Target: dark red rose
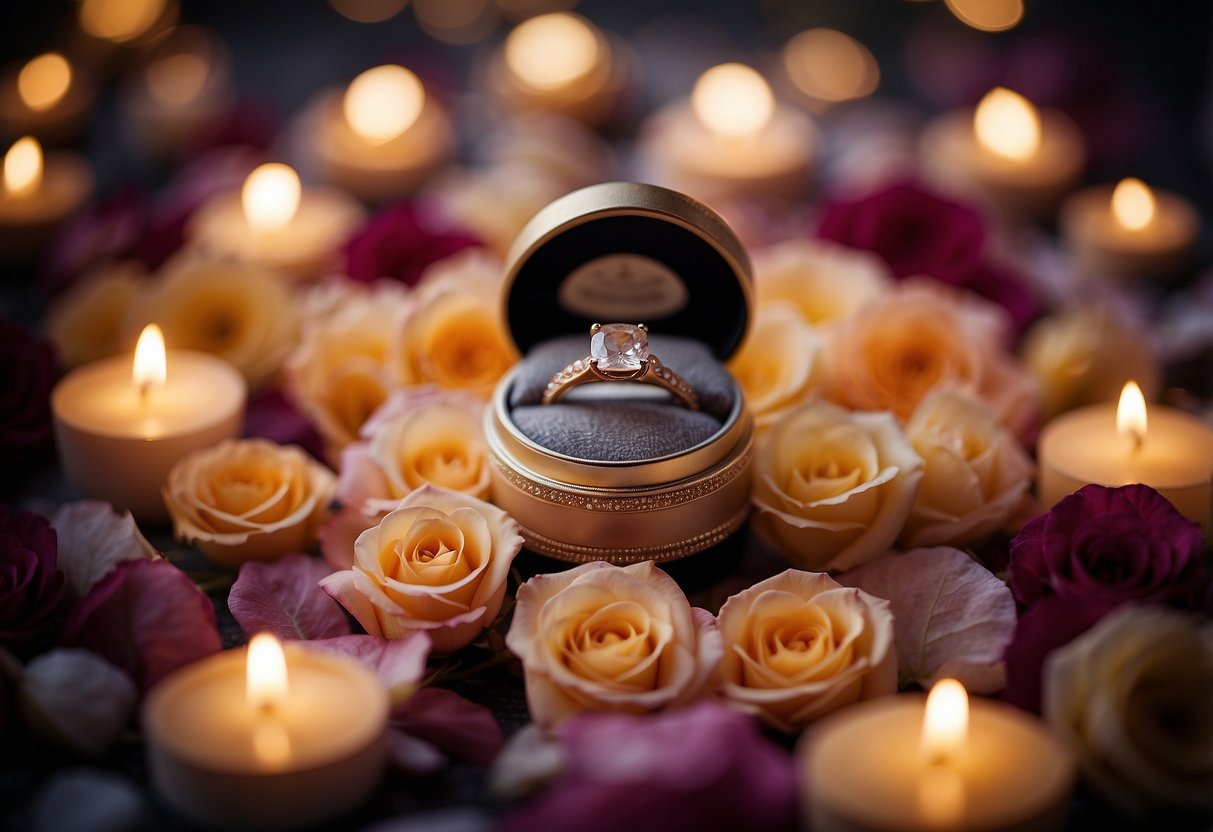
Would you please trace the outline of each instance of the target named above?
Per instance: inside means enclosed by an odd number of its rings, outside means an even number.
[[[482,241],[470,232],[450,224],[435,210],[429,210],[410,203],[391,205],[377,214],[345,245],[346,273],[351,279],[362,282],[372,282],[381,278],[393,278],[414,286],[427,266],[467,248],[481,245]]]
[[[50,344],[36,337],[17,324],[0,319],[0,467],[10,473],[51,447],[52,425],[50,410],[50,394],[58,373],[58,362],[55,350]]]
[[[1130,600],[1142,603],[1168,603],[1187,608],[1200,608],[1208,582],[1203,556],[1203,535],[1199,526],[1179,513],[1164,497],[1145,485],[1130,485],[1117,488],[1089,485],[1063,499],[1048,512],[1027,523],[1011,543],[1009,571],[1012,591],[1021,606],[1031,606],[1046,596],[1119,604]]]
[[[1020,615],[1013,636],[1004,653],[1008,683],[1002,694],[1003,700],[1034,713],[1040,713],[1043,665],[1048,654],[1079,636],[1118,606],[1114,601],[1063,598],[1059,596],[1048,596]]]
[[[248,403],[243,434],[248,437],[262,437],[281,445],[298,445],[318,459],[324,460],[325,449],[324,440],[309,421],[303,416],[281,389],[273,386],[253,393]]]
[[[104,262],[133,258],[143,236],[148,214],[147,195],[133,188],[124,188],[79,214],[61,227],[47,251],[43,264],[40,285],[45,294],[53,296],[67,289],[87,270]]]
[[[29,646],[46,633],[51,624],[51,617],[58,608],[64,593],[65,577],[57,566],[57,535],[46,518],[36,513],[0,505],[0,645],[18,649]]]

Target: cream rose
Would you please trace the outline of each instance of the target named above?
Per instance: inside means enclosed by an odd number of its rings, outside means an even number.
[[[1037,413],[1037,394],[1034,381],[1004,348],[1010,337],[1006,317],[1002,310],[983,300],[933,282],[909,280],[867,304],[853,316],[832,329],[820,356],[828,397],[855,410],[889,410],[906,421],[928,393],[942,386],[956,386],[977,394],[989,404],[1000,422],[1021,437],[1033,426]]]
[[[394,346],[396,363],[401,368],[406,384],[432,384],[447,389],[468,390],[487,399],[498,381],[517,359],[516,351],[504,328],[500,315],[501,266],[481,251],[468,250],[434,264],[423,275],[417,290],[417,303],[403,322]]]
[[[45,329],[65,365],[72,368],[118,353],[131,346],[126,337],[125,322],[146,273],[142,265],[133,261],[104,266],[86,275],[53,303],[48,312]]]
[[[505,642],[523,663],[528,708],[534,722],[547,728],[583,711],[645,712],[681,706],[703,694],[721,659],[721,642],[713,617],[704,610],[692,609],[682,591],[671,578],[648,561],[623,568],[596,561],[559,573],[535,576],[518,590],[513,620]]]
[[[340,507],[325,523],[319,536],[326,559],[336,568],[349,568],[353,563],[354,539],[363,531],[377,524],[384,514],[396,508],[403,497],[427,483],[487,500],[491,480],[482,425],[484,403],[469,393],[428,388],[413,388],[397,391],[363,427],[364,440],[347,446],[342,454],[336,501]]]
[[[843,587],[827,575],[790,569],[728,598],[717,617],[725,654],[721,665],[721,695],[734,706],[758,716],[781,731],[790,732],[854,702],[897,692],[897,659],[893,644],[893,618],[888,602],[858,589]]]
[[[1018,440],[1000,425],[984,401],[957,389],[941,389],[927,395],[907,424],[904,433],[924,462],[922,484],[899,539],[909,548],[944,544],[959,545],[979,540],[1005,525],[1024,504],[1035,469]]]
[[[1105,305],[1091,305],[1078,308],[1041,320],[1026,335],[1022,351],[1025,364],[1041,387],[1043,415],[1047,418],[1081,405],[1117,400],[1125,381],[1136,380],[1149,400],[1157,393],[1161,382],[1161,370],[1153,349],[1143,331]]]
[[[805,400],[815,389],[813,369],[821,341],[794,306],[788,303],[778,302],[759,308],[750,334],[742,348],[729,362],[728,368],[742,388],[757,427],[766,430],[790,409]]]
[[[883,261],[877,255],[831,243],[808,240],[789,240],[755,252],[753,258],[754,283],[757,303],[760,309],[768,304],[781,302],[792,303],[806,322],[815,325],[829,324],[849,318],[865,304],[887,290],[892,285],[892,276]]]
[[[1128,607],[1112,613],[1088,631],[1047,657],[1044,670],[1043,714],[1050,725],[1070,738],[1079,750],[1082,770],[1089,783],[1110,801],[1141,817],[1153,808],[1213,813],[1213,633],[1210,622],[1161,607]]]
[[[233,566],[247,560],[266,560],[306,548],[313,542],[335,485],[335,475],[296,446],[283,446],[261,439],[229,440],[185,457],[172,468],[162,493],[171,515],[176,537],[196,544],[211,560]]]
[[[164,265],[145,293],[141,293],[133,303],[127,321],[127,331],[135,335],[149,322],[160,324],[168,347],[202,351],[217,355],[237,368],[254,387],[271,380],[299,339],[299,323],[290,289],[278,273],[259,266],[233,260],[213,259],[188,251]]]
[[[288,391],[330,446],[331,462],[346,445],[357,440],[364,423],[402,383],[402,371],[391,362],[393,334],[399,330],[412,304],[402,286],[378,283],[373,289],[344,292],[327,292],[310,296],[316,315],[305,323],[301,343],[286,362]]]
[[[429,635],[435,652],[449,652],[469,644],[497,616],[503,602],[510,565],[523,544],[517,523],[497,507],[467,495],[426,485],[408,495],[375,526],[362,533],[356,541],[354,567],[334,573],[321,581],[321,586],[359,621],[369,634],[394,639],[422,629]]]
[[[923,462],[901,432],[896,420],[889,413],[853,413],[826,401],[810,400],[775,425],[756,450],[753,499],[757,508],[756,525],[796,566],[816,571],[849,569],[878,557],[889,548],[900,531],[913,504],[922,476]]]

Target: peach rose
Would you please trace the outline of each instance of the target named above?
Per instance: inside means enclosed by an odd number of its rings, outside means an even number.
[[[876,298],[832,330],[820,357],[829,398],[855,410],[890,410],[900,419],[907,420],[928,393],[944,385],[959,386],[985,399],[1003,425],[1022,437],[1033,425],[1037,412],[1036,383],[1005,349],[1009,336],[1009,325],[1003,310],[974,296],[932,282],[909,280]]]
[[[548,728],[582,711],[646,712],[682,706],[703,694],[721,659],[722,649],[714,618],[706,611],[692,608],[676,582],[648,561],[621,568],[602,562],[591,562],[564,572],[535,576],[518,590],[513,620],[505,642],[523,663],[528,706],[533,722]]]
[[[238,369],[253,388],[272,379],[298,340],[299,323],[291,291],[278,273],[260,266],[233,260],[213,259],[188,251],[165,264],[149,287],[136,298],[128,315],[127,332],[135,335],[149,322],[157,322],[163,330],[167,347],[202,351],[217,355]]]
[[[790,409],[805,400],[815,389],[813,369],[822,342],[792,304],[779,302],[759,307],[749,336],[739,352],[729,361],[728,368],[743,389],[747,403],[759,429],[769,428]]]
[[[758,716],[781,731],[791,732],[854,702],[897,692],[897,659],[893,644],[893,618],[888,602],[858,589],[844,587],[825,574],[790,569],[728,598],[717,617],[724,648],[721,695],[735,707]]]
[[[281,446],[263,439],[226,440],[211,448],[192,453],[172,467],[162,493],[172,518],[176,537],[193,543],[213,560],[231,567],[247,560],[267,560],[308,547],[313,542],[335,485],[335,475],[296,446]]]
[[[498,508],[469,495],[425,485],[407,495],[378,525],[363,532],[355,542],[355,562],[351,569],[336,572],[321,581],[322,588],[350,612],[369,634],[396,640],[418,630],[427,632],[437,653],[451,652],[470,643],[500,613],[511,563],[523,544],[516,522]]]
[[[118,353],[132,346],[133,342],[128,343],[124,324],[146,274],[142,265],[133,261],[103,266],[87,275],[54,301],[49,310],[45,326],[46,334],[55,346],[65,366],[72,368]]]
[[[795,566],[816,571],[851,569],[883,554],[897,537],[914,502],[922,476],[923,462],[903,435],[895,419],[888,413],[853,413],[831,403],[814,399],[799,407],[778,423],[758,446],[754,464],[754,502],[757,509],[756,526]]]
[[[468,250],[434,264],[423,275],[417,289],[417,301],[399,329],[399,337],[394,346],[395,361],[401,369],[405,384],[431,384],[448,389],[468,390],[487,399],[499,380],[517,359],[516,351],[503,325],[500,312],[501,265],[481,251]]]
[[[288,389],[294,400],[328,443],[333,457],[348,444],[357,440],[364,423],[402,383],[401,372],[391,361],[393,335],[402,325],[412,302],[399,284],[378,284],[371,289],[345,292],[327,291],[310,295],[309,305],[316,315],[304,324],[302,342],[286,362]]]
[[[384,514],[396,508],[403,497],[427,483],[488,500],[490,478],[482,425],[484,403],[469,393],[428,388],[410,388],[396,392],[363,427],[363,441],[348,445],[343,452],[336,496],[340,509],[327,519],[319,536],[326,559],[337,569],[348,568],[353,564],[354,539],[363,531],[377,524]]]
[[[474,232],[497,257],[504,257],[516,236],[535,213],[552,201],[571,189],[560,179],[546,174],[531,164],[518,164],[507,161],[476,170],[456,171],[444,177],[429,193],[457,224]]]
[[[941,389],[927,395],[907,424],[904,433],[924,461],[923,482],[900,537],[907,548],[946,544],[959,545],[977,541],[1004,526],[1024,504],[1035,471],[1029,457],[1014,436],[1001,427],[984,401],[960,390]]]
[[[757,303],[760,309],[768,304],[782,301],[793,304],[808,323],[815,325],[829,324],[849,318],[865,304],[887,290],[892,285],[892,276],[884,262],[877,255],[832,243],[800,239],[786,241],[755,252],[753,258],[754,284]]]
[[[1167,810],[1213,815],[1213,755],[1209,752],[1213,724],[1213,623],[1163,607],[1126,607],[1111,614],[1081,636],[1048,655],[1044,669],[1043,714],[1048,724],[1070,739],[1079,752],[1082,771],[1088,783],[1110,801],[1140,819]]]

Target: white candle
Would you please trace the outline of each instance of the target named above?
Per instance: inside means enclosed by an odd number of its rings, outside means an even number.
[[[367,202],[379,203],[409,195],[450,158],[456,143],[452,126],[446,111],[425,89],[419,78],[408,68],[391,64],[374,67],[357,76],[343,93],[328,92],[320,96],[299,121],[297,137],[319,178],[345,189]]]
[[[377,786],[383,770],[388,697],[385,688],[368,669],[353,661],[288,644],[285,649],[272,635],[257,634],[247,649],[226,651],[190,665],[162,681],[150,694],[142,710],[153,783],[159,795],[187,820],[209,827],[270,830],[317,826],[359,805]]]
[[[19,66],[10,68],[0,79],[0,125],[9,133],[19,135],[28,133],[37,135],[45,141],[58,142],[68,141],[78,134],[87,117],[94,98],[93,87],[66,56],[58,52],[47,52],[32,58]]]
[[[191,452],[237,436],[242,428],[246,391],[245,381],[233,367],[209,354],[175,350],[167,354],[158,328],[151,324],[141,337],[133,363],[130,356],[118,356],[87,365],[66,376],[51,393],[56,440],[66,477],[84,494],[107,500],[120,509],[129,509],[139,520],[164,521],[168,516],[160,493],[172,465]]]
[[[974,110],[949,112],[928,125],[921,138],[921,154],[924,167],[931,178],[943,185],[972,193],[1000,207],[1037,215],[1047,214],[1080,176],[1086,160],[1085,146],[1077,127],[1062,113],[1052,110],[1039,111],[1026,98],[1002,87],[991,90]]]
[[[902,695],[879,698],[846,709],[811,728],[797,751],[804,797],[806,828],[821,832],[949,830],[1052,830],[1064,827],[1077,766],[1071,752],[1036,719],[1008,705],[983,699],[970,702],[962,685],[948,678],[936,684],[928,697]]]
[[[44,154],[40,143],[30,135],[15,142],[6,152],[0,166],[0,260],[15,260],[34,255],[51,235],[59,224],[82,206],[92,190],[93,174],[87,162],[77,154],[61,151]]]
[[[1190,202],[1177,194],[1154,190],[1138,179],[1128,177],[1114,186],[1096,186],[1082,190],[1066,200],[1059,213],[1059,226],[1068,251],[1085,270],[1095,277],[1170,276],[1189,263],[1199,228],[1198,215]]]
[[[698,80],[689,99],[675,102],[655,114],[641,131],[640,152],[653,176],[664,184],[708,201],[742,195],[764,198],[789,198],[801,195],[808,187],[809,175],[817,143],[816,128],[808,115],[777,103],[767,81],[752,68],[739,64],[723,64],[708,70]]]
[[[270,267],[300,278],[319,277],[338,265],[338,251],[366,216],[364,210],[345,193],[334,189],[314,188],[303,189],[295,171],[284,163],[268,163],[252,171],[240,191],[222,194],[203,205],[187,230],[192,242],[208,252]]]
[[[1138,385],[1127,383],[1117,404],[1097,404],[1066,413],[1049,422],[1042,430],[1038,442],[1038,500],[1047,508],[1085,485],[1092,483],[1111,487],[1139,483],[1151,486],[1169,500],[1181,513],[1210,530],[1213,510],[1213,427],[1181,411],[1156,405],[1147,409]]]

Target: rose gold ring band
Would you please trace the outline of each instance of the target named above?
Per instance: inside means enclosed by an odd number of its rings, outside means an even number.
[[[612,382],[623,381],[655,385],[669,391],[676,400],[691,410],[699,410],[698,397],[691,385],[679,375],[663,365],[657,356],[651,354],[638,370],[601,370],[591,355],[587,356],[572,363],[553,375],[546,387],[542,401],[545,405],[554,403],[572,388],[584,384],[597,381]]]

